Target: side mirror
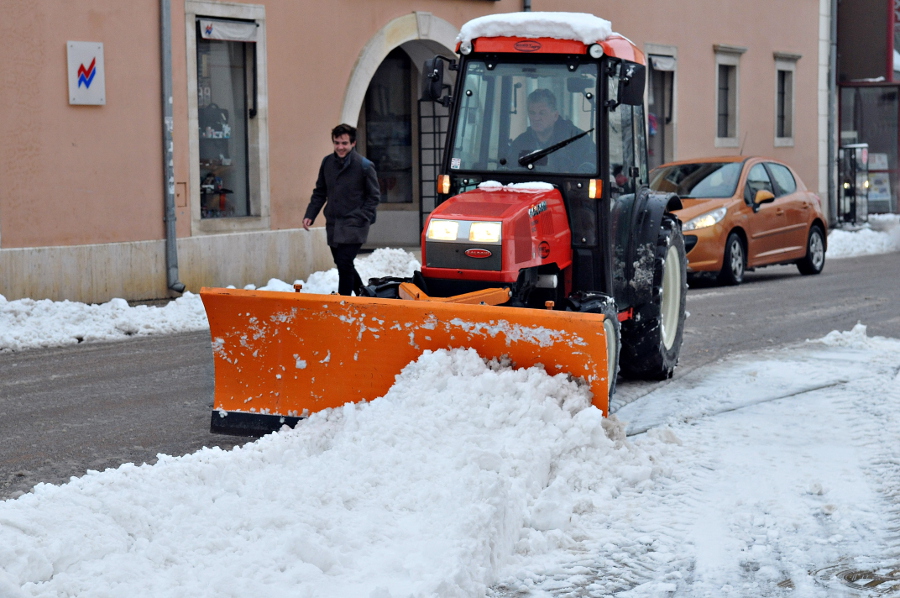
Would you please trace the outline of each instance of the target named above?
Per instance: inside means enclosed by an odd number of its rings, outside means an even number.
[[[753,200],[754,208],[757,209],[763,204],[772,202],[776,199],[772,192],[765,190],[758,190]]]
[[[444,66],[442,58],[437,56],[432,59],[426,60],[423,69],[423,82],[422,99],[426,100],[437,101],[440,99],[443,92],[444,86],[443,80],[444,76]]]
[[[644,93],[646,77],[646,67],[637,63],[623,62],[622,67],[622,74],[619,82],[618,97],[617,99],[619,103],[629,105],[642,105],[644,100]]]

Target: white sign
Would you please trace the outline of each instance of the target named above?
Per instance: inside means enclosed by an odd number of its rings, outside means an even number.
[[[97,42],[89,42],[67,41],[69,105],[106,105],[103,43]]]

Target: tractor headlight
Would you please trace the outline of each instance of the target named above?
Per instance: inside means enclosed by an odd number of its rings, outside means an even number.
[[[727,207],[722,207],[701,215],[690,220],[683,226],[683,230],[687,231],[700,229],[710,227],[723,220],[727,212]]]
[[[501,222],[472,222],[470,227],[469,236],[470,241],[482,243],[499,243],[501,239]]]
[[[448,220],[432,219],[429,223],[427,230],[426,237],[428,239],[449,241],[453,241],[457,239],[459,227],[459,222]]]

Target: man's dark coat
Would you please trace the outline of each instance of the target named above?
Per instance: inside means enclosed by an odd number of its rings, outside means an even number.
[[[316,184],[304,217],[314,221],[324,204],[324,214],[326,221],[327,242],[329,246],[336,246],[340,244],[362,244],[366,242],[370,225],[376,221],[376,210],[380,201],[380,188],[373,163],[352,150],[345,157],[343,167],[339,157],[333,153],[325,157],[321,164]]]

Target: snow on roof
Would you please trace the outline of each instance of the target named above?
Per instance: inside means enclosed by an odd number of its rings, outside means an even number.
[[[540,37],[579,41],[589,44],[604,40],[612,35],[611,22],[587,13],[549,12],[519,12],[490,15],[474,19],[465,24],[457,37],[458,42],[467,42],[480,37]]]

